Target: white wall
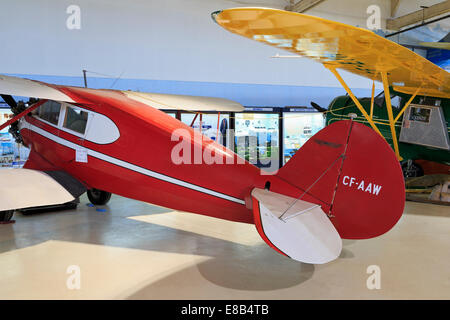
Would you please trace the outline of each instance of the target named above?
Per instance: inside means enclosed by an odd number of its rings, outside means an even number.
[[[389,18],[390,6],[390,0],[325,0],[325,1],[314,7],[307,12],[306,13],[324,18],[356,26],[363,28],[367,28],[367,19],[369,15],[367,13],[367,8],[372,5],[377,5],[381,11],[381,27],[385,28],[387,18]],[[412,1],[410,0],[402,0],[405,1]]]
[[[361,27],[366,28],[367,16],[368,18],[367,8],[372,5],[377,5],[381,11],[381,26],[384,30],[386,26],[386,19],[391,18],[391,0],[325,0],[325,1],[314,7],[306,13],[309,14]],[[421,9],[420,6],[430,6],[441,2],[444,0],[400,0],[400,2],[395,17],[398,17]]]
[[[267,6],[283,9],[288,2],[284,0],[237,1],[215,0],[95,0],[26,0],[16,1],[0,0],[0,73],[70,76],[80,76],[82,68],[109,75],[132,79],[170,80],[306,86],[340,87],[337,81],[322,65],[306,59],[275,59],[269,58],[280,50],[236,36],[222,29],[211,20],[210,13],[216,10],[238,6]],[[368,16],[365,12],[368,4],[379,4],[386,11],[388,0],[328,0],[308,13],[362,26]],[[81,7],[81,30],[67,30],[66,25],[66,9],[71,3]],[[356,76],[345,74],[345,78],[353,88],[370,88],[370,82]]]

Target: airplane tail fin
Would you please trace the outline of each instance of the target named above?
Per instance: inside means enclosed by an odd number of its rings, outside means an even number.
[[[390,230],[400,218],[403,212],[405,200],[405,191],[404,180],[400,164],[392,149],[381,136],[369,127],[357,122],[347,120],[336,122],[326,127],[308,140],[305,144],[278,172],[278,177],[303,190],[326,203],[322,208],[328,215],[342,238],[351,239],[366,239],[376,237]]]
[[[336,122],[326,127],[309,139],[279,171],[277,177],[302,190],[297,198],[288,197],[282,194],[254,189],[252,193],[254,219],[258,231],[267,244],[279,252],[302,262],[317,263],[325,263],[338,257],[342,247],[341,238],[350,239],[367,239],[381,235],[390,230],[400,218],[403,212],[405,200],[405,191],[403,175],[400,165],[392,149],[379,134],[365,125],[349,120]]]

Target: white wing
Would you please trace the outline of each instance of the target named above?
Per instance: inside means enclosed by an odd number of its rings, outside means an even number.
[[[98,89],[89,89],[90,93],[94,90],[102,90],[103,94],[108,91],[114,91],[119,92],[125,95],[130,99],[137,101],[157,109],[174,110],[203,111],[215,111],[239,112],[245,110],[241,104],[231,100],[220,98],[197,96],[179,95],[152,93],[148,93],[129,91],[110,90]],[[0,94],[29,97],[74,103],[75,101],[59,89],[66,86],[57,85],[53,86],[43,82],[15,77],[10,76],[0,75]],[[82,90],[85,88],[76,88]]]
[[[0,198],[0,211],[20,209],[34,207],[67,203],[75,199],[64,187],[51,177],[45,173],[37,170],[21,169],[0,169]]]
[[[123,91],[127,96],[129,98],[148,105],[157,109],[174,110],[206,111],[242,112],[245,108],[240,104],[234,101],[221,98],[205,97],[199,96],[179,95],[152,93],[145,93],[130,91]]]
[[[30,97],[60,101],[71,102],[75,102],[68,96],[57,89],[53,88],[42,82],[26,79],[15,77],[0,75],[0,94],[4,94],[17,96]]]

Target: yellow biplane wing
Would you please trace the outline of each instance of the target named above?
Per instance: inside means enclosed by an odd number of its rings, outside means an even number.
[[[368,30],[308,15],[275,9],[263,8],[234,8],[213,13],[214,20],[222,27],[232,32],[317,61],[330,68],[340,68],[367,78],[374,80],[382,81],[382,72],[386,73],[389,83],[397,91],[413,94],[415,90],[420,88],[418,95],[430,95],[435,97],[450,98],[450,74],[446,71],[408,49],[376,34]]]
[[[375,81],[382,81],[384,88],[389,122],[395,153],[401,161],[395,127],[396,122],[416,96],[420,95],[444,98],[450,98],[450,74],[436,65],[406,48],[382,37],[368,30],[308,15],[275,9],[263,8],[234,8],[212,13],[213,19],[221,26],[231,32],[320,62],[333,73],[366,119],[375,131],[382,135],[373,120],[349,88],[336,69],[342,69]],[[389,90],[391,86],[397,91],[413,95],[394,120]],[[375,85],[372,89],[372,102],[374,99]]]

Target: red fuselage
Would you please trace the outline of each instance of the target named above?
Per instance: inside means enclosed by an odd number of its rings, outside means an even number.
[[[251,190],[256,187],[263,188],[270,181],[270,190],[295,197],[300,196],[301,190],[273,175],[263,175],[257,167],[239,158],[234,152],[207,138],[198,141],[194,137],[194,129],[159,110],[128,98],[122,93],[110,91],[65,88],[61,90],[73,99],[78,107],[103,115],[112,120],[119,130],[121,136],[110,144],[99,144],[83,139],[31,115],[24,117],[21,133],[25,142],[32,150],[29,161],[25,167],[32,169],[65,171],[86,185],[87,188],[95,188],[126,197],[174,209],[240,222],[253,223],[250,195]],[[172,139],[172,133],[179,128],[189,133],[192,159],[192,164],[175,164],[171,157],[173,149],[181,141]],[[197,150],[203,152],[207,148],[212,148],[218,152],[223,159],[222,163],[207,164],[203,162],[199,164],[194,164],[194,155]],[[75,150],[78,146],[88,150],[88,163],[75,162]],[[317,199],[305,195],[304,200],[319,203]]]

